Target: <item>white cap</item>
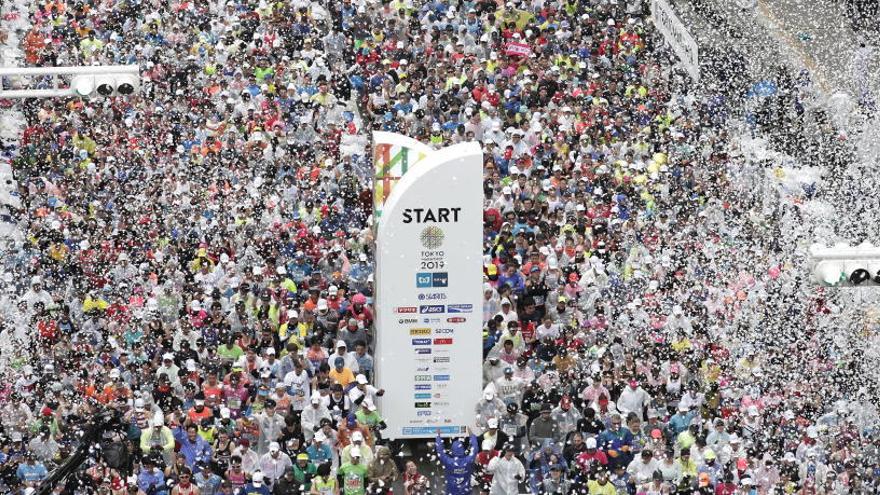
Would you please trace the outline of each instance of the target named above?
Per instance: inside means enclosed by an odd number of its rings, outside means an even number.
[[[134,400],[134,409],[139,412],[144,410],[145,404],[144,400],[142,398],[138,398]]]
[[[288,318],[290,319],[294,318],[298,318],[298,312],[295,310],[288,310],[287,315]]]
[[[512,194],[512,190],[511,187],[507,186],[506,186],[502,188],[502,193],[506,195]]]
[[[590,437],[585,440],[585,445],[587,449],[593,449],[597,448],[597,442],[596,438]]]
[[[262,486],[263,480],[263,476],[262,472],[258,470],[253,473],[252,478],[252,482],[254,486]]]
[[[318,393],[313,393],[311,397],[311,401],[313,404],[320,403],[322,399],[320,394]]]
[[[120,377],[120,373],[119,369],[115,368],[109,372],[109,376],[112,378],[118,378]]]
[[[485,400],[489,401],[494,399],[495,397],[495,395],[493,391],[489,390],[485,392],[483,396]]]
[[[162,357],[163,361],[166,360],[173,360],[174,357],[172,353],[164,353]]]
[[[325,441],[326,439],[326,435],[320,430],[314,434],[314,440],[321,442]]]
[[[374,403],[370,400],[368,399],[363,401],[363,405],[370,411],[376,411],[376,407]]]
[[[220,414],[221,418],[225,419],[229,419],[231,416],[231,411],[228,407],[224,407],[220,409]]]
[[[501,300],[501,305],[510,305],[511,303],[510,299],[506,297]]]
[[[492,429],[498,428],[498,419],[496,418],[490,418],[487,422],[489,428]]]
[[[276,353],[275,349],[272,347],[268,347],[266,351],[267,355],[275,355]]]
[[[280,450],[280,446],[278,442],[274,442],[274,441],[269,444],[269,448],[268,448],[270,452],[277,452]]]
[[[323,311],[329,309],[329,307],[328,302],[324,299],[319,299],[316,306],[319,311]]]
[[[328,287],[328,294],[332,294],[334,295],[338,293],[338,287],[334,285],[332,285]]]
[[[359,431],[354,431],[351,436],[351,438],[352,442],[359,441],[363,441],[364,439],[363,434]]]
[[[342,340],[338,340],[336,344],[336,348],[343,347],[347,348],[346,342]]]
[[[366,384],[369,382],[368,381],[365,375],[361,374],[359,374],[356,376],[356,380],[358,384]]]

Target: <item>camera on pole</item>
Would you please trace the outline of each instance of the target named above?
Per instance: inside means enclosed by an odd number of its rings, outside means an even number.
[[[820,244],[815,244],[810,247],[810,270],[814,281],[824,286],[833,287],[880,286],[880,247],[876,247],[866,241],[856,247],[843,243],[838,243],[831,247]]]
[[[119,65],[113,66],[51,67],[0,68],[0,78],[7,78],[7,83],[14,82],[14,86],[8,89],[6,85],[0,87],[0,98],[51,98],[68,97],[99,98],[117,96],[130,96],[140,90],[141,80],[138,65]],[[54,88],[26,89],[30,78],[39,79],[50,76],[56,83]],[[66,88],[63,83],[66,80],[70,82]]]

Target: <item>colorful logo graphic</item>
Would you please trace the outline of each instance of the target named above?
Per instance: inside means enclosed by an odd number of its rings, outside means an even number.
[[[439,227],[431,225],[423,229],[420,235],[420,241],[425,248],[433,250],[442,247],[445,237],[444,231]]]

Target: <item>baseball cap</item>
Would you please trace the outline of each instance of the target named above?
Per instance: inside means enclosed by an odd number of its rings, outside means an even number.
[[[301,453],[296,456],[296,460],[304,460],[308,461],[309,459],[309,458],[308,454],[304,453]]]
[[[363,435],[360,431],[356,431],[352,433],[351,438],[352,441],[363,441],[364,439]]]
[[[361,374],[358,374],[356,377],[356,382],[359,384],[366,384],[369,382],[368,381],[365,375]]]
[[[269,446],[269,451],[272,452],[277,452],[280,450],[280,446],[278,442],[271,442]]]
[[[597,442],[596,438],[587,438],[585,441],[585,445],[587,449],[593,449],[597,448]]]
[[[254,486],[262,486],[263,482],[263,475],[261,471],[255,471],[252,476],[252,482]]]

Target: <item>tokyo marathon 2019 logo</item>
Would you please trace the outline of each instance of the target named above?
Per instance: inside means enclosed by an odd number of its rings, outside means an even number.
[[[445,237],[444,231],[440,227],[434,226],[427,226],[422,231],[420,235],[420,240],[424,248],[432,250],[439,249],[443,244]]]

